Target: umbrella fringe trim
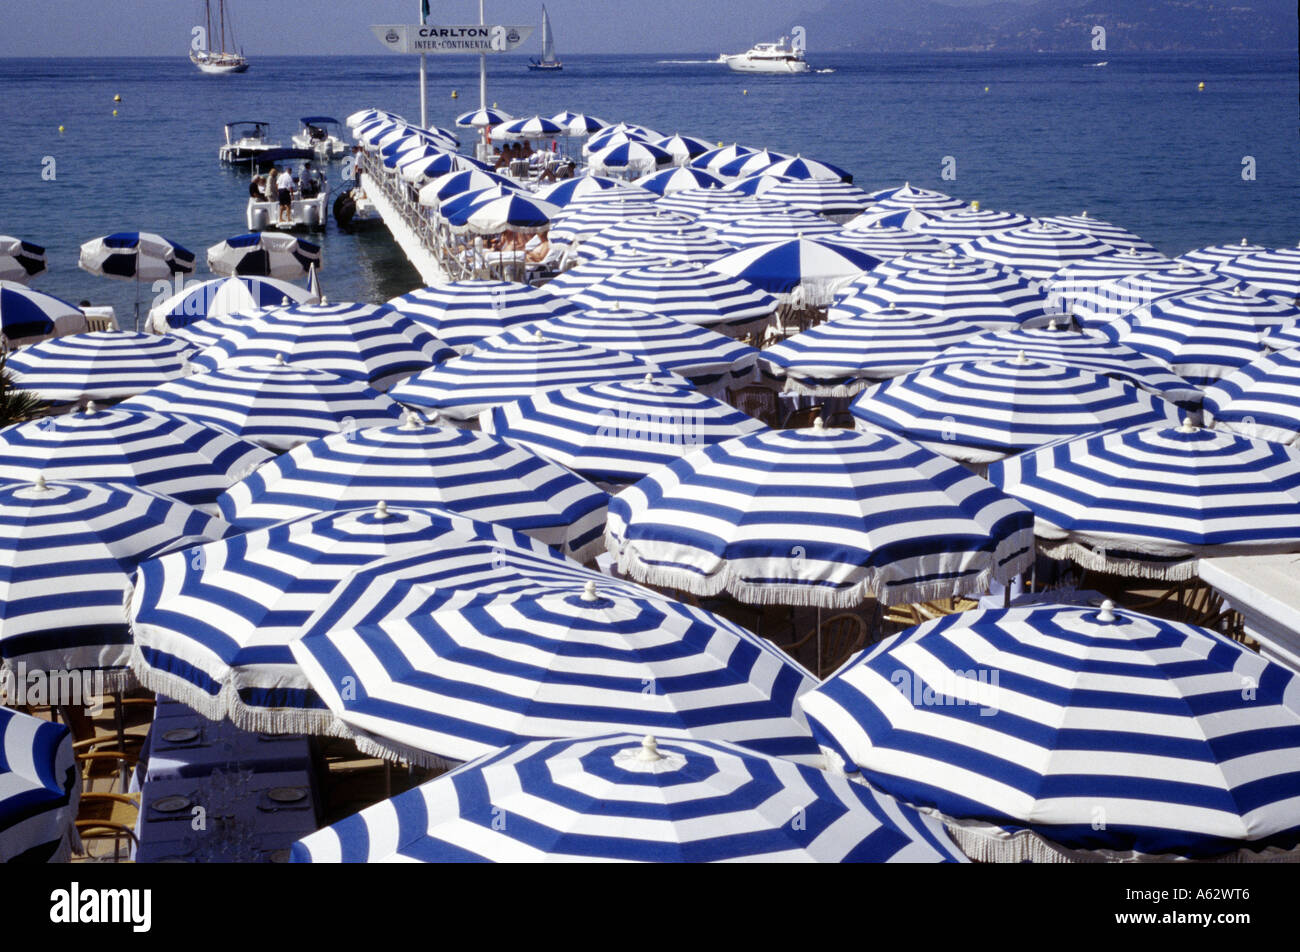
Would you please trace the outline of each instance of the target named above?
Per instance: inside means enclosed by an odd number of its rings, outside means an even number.
[[[1189,857],[1176,854],[1151,854],[1134,851],[1118,851],[1105,849],[1089,850],[1072,849],[1051,840],[1034,830],[1022,829],[1010,834],[997,826],[971,821],[963,821],[939,815],[949,835],[967,857],[979,863],[1062,863],[1085,864],[1112,863],[1300,863],[1300,847],[1289,850],[1274,846],[1258,850],[1245,846],[1226,853],[1210,857]]]
[[[962,579],[922,582],[890,587],[881,592],[883,579],[878,571],[850,586],[834,590],[811,586],[780,584],[759,584],[746,581],[728,567],[710,576],[686,574],[681,570],[645,562],[637,553],[626,547],[620,549],[618,537],[608,532],[605,541],[609,552],[615,555],[618,570],[641,584],[678,590],[702,597],[711,597],[726,592],[739,601],[749,604],[824,608],[833,610],[854,608],[873,598],[888,606],[915,604],[946,598],[987,594],[993,580],[1006,585],[1019,573],[1029,568],[1034,558],[1032,545],[1026,546],[1014,537],[998,547],[993,556],[994,564]],[[1012,559],[1010,553],[1026,549],[1019,557]]]
[[[353,738],[352,732],[329,710],[306,709],[272,709],[253,707],[244,704],[238,694],[238,686],[228,682],[223,687],[223,702],[230,720],[238,728],[245,731],[273,734],[305,734],[346,739]]]
[[[1071,541],[1050,541],[1040,539],[1038,545],[1040,551],[1049,558],[1071,560],[1084,569],[1136,578],[1168,582],[1188,581],[1196,576],[1198,559],[1194,557],[1184,557],[1182,561],[1171,563],[1150,562],[1137,558],[1113,558],[1096,552],[1093,548]],[[1153,557],[1158,557],[1158,553],[1152,552]]]
[[[803,396],[834,398],[850,398],[856,396],[864,390],[880,381],[863,378],[856,380],[850,384],[828,386],[819,384],[810,384],[802,382],[796,378],[786,376],[783,392]]]
[[[380,742],[358,732],[352,739],[359,752],[365,755],[388,761],[403,761],[426,769],[448,771],[458,766],[461,762],[442,757],[427,751],[390,741]]]

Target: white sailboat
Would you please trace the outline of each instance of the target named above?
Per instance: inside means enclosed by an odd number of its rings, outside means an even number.
[[[530,60],[529,69],[535,71],[557,71],[562,69],[562,64],[555,56],[553,36],[549,19],[545,6],[542,6],[542,24],[541,28],[542,40],[542,60]]]
[[[211,0],[205,0],[206,36],[209,50],[190,50],[190,59],[202,72],[212,74],[243,73],[249,68],[249,63],[242,53],[226,50],[227,19],[224,0],[218,0],[219,6],[218,24],[221,48],[218,52],[211,49],[213,32],[212,33]],[[233,29],[230,29],[230,44],[234,47]]]

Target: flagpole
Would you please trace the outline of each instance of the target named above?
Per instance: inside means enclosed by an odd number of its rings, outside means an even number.
[[[421,128],[428,128],[427,105],[427,83],[426,54],[421,53],[419,70],[420,82],[420,100]],[[421,0],[420,22],[422,26],[427,23],[428,0]]]
[[[486,109],[486,53],[480,53],[480,109]],[[479,12],[480,18],[479,22],[480,26],[485,25],[484,4],[484,0],[479,0]]]

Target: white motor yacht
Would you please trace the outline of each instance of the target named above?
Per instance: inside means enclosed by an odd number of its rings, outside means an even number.
[[[803,50],[791,47],[787,42],[787,37],[783,36],[777,43],[759,43],[745,53],[729,55],[725,54],[720,58],[733,70],[743,72],[776,73],[804,73],[809,71],[809,67],[805,60]]]

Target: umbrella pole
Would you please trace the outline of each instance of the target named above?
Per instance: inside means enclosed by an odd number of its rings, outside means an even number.
[[[821,628],[821,622],[822,610],[819,604],[816,610],[816,631],[817,653],[817,674],[818,678],[822,678],[822,651]]]
[[[385,758],[384,763],[385,795],[387,799],[392,797],[392,762]]]
[[[137,259],[137,268],[135,278],[135,294],[134,317],[134,331],[139,332],[139,306],[140,290],[139,267],[139,262]]]

